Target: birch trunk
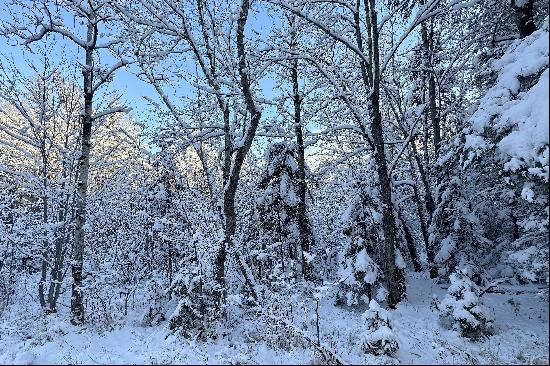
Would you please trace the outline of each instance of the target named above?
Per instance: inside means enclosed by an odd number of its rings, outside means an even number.
[[[71,303],[71,323],[76,325],[84,323],[84,307],[82,290],[83,268],[83,259],[85,244],[86,205],[89,173],[92,126],[93,100],[93,44],[97,34],[97,30],[91,19],[88,23],[87,38],[88,44],[85,50],[86,57],[85,61],[84,78],[84,112],[82,116],[81,153],[78,161],[75,224],[75,233],[72,266],[72,275],[73,279]]]

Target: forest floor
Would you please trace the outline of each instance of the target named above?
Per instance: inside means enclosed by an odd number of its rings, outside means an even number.
[[[367,364],[548,364],[549,344],[549,307],[546,299],[536,296],[540,289],[535,286],[505,286],[506,293],[489,293],[484,296],[487,305],[494,310],[495,318],[495,334],[480,342],[471,342],[460,337],[456,331],[443,329],[438,322],[438,313],[429,306],[434,295],[442,299],[447,291],[419,273],[408,277],[408,300],[391,312],[400,347],[395,357],[365,355],[360,349],[360,334],[364,329],[360,312],[333,306],[333,301],[325,300],[319,308],[321,343],[335,352],[344,363]],[[0,364],[201,364],[310,364],[316,362],[311,349],[296,347],[275,347],[273,342],[257,341],[253,342],[245,336],[246,320],[223,337],[204,342],[187,340],[169,334],[166,322],[150,327],[141,326],[135,321],[129,321],[113,330],[101,332],[94,328],[82,328],[69,325],[63,312],[46,317],[32,315],[37,310],[30,300],[8,308],[0,318]]]

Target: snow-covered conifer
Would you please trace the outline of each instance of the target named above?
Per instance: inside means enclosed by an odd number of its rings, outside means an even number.
[[[465,267],[466,268],[458,269],[450,275],[451,284],[445,297],[439,306],[440,312],[440,318],[443,324],[451,327],[459,331],[461,336],[475,340],[480,340],[483,336],[491,334],[493,326],[494,320],[493,316],[489,308],[485,305],[482,297],[483,293],[481,289],[474,283],[470,277],[469,268]]]
[[[369,304],[369,309],[363,314],[363,319],[366,323],[367,330],[362,334],[361,343],[363,351],[377,355],[386,355],[391,356],[395,354],[399,348],[398,340],[393,328],[391,317],[389,312],[381,307],[375,300],[371,300]]]

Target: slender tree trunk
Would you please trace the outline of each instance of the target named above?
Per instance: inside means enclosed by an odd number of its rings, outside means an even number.
[[[295,131],[297,146],[297,156],[298,170],[297,172],[299,184],[297,215],[301,249],[302,255],[301,259],[302,263],[302,274],[305,280],[311,280],[311,268],[307,259],[304,253],[309,253],[311,241],[311,230],[307,216],[306,196],[307,186],[305,178],[305,152],[302,129],[301,114],[301,104],[302,100],[299,89],[297,65],[297,61],[294,61],[291,68],[291,75],[293,86],[294,120]]]
[[[441,143],[441,129],[436,102],[436,88],[434,70],[432,63],[433,54],[434,52],[433,37],[428,35],[427,22],[421,23],[421,34],[423,50],[423,72],[427,80],[428,86],[428,95],[429,117],[433,136],[434,154],[433,161],[437,162],[439,155],[439,151]],[[432,195],[428,177],[423,167],[416,151],[416,146],[413,146],[414,153],[426,194],[426,206],[428,214],[428,219],[430,225],[435,208],[435,203]],[[438,274],[435,264],[435,257],[433,249],[428,243],[426,247],[429,266],[430,278],[436,278]],[[436,166],[434,173],[436,184],[440,183],[440,175]],[[426,142],[429,137],[426,135]],[[426,156],[429,156],[427,149]]]
[[[510,217],[512,224],[512,230],[511,235],[512,241],[517,241],[520,237],[520,228],[518,222],[518,218],[515,214],[514,212],[517,207],[517,202],[515,197],[515,195],[509,205],[510,209]]]
[[[527,37],[537,30],[533,17],[533,0],[511,0],[511,4],[513,9],[515,13],[515,21],[521,38]]]
[[[219,288],[218,298],[217,300],[220,306],[225,298],[226,294],[225,264],[227,257],[227,250],[234,246],[233,237],[236,232],[237,224],[237,215],[235,209],[235,197],[237,188],[237,184],[232,184],[227,189],[224,199],[224,217],[225,221],[224,232],[224,241],[217,254],[215,261],[215,278]],[[234,253],[234,257],[244,278],[245,283],[253,298],[257,298],[252,280],[250,275],[240,257],[237,253]]]
[[[391,188],[391,181],[388,172],[384,148],[384,141],[382,121],[379,102],[380,88],[379,50],[376,7],[375,0],[368,0],[370,13],[366,15],[370,17],[370,21],[372,45],[373,81],[370,102],[371,112],[371,132],[375,148],[375,158],[383,207],[383,215],[382,219],[385,244],[385,261],[384,265],[388,284],[389,295],[388,302],[389,306],[393,308],[402,300],[406,297],[406,288],[404,274],[403,270],[397,267],[395,262],[396,234],[396,224],[394,215]]]
[[[73,279],[71,305],[71,322],[76,325],[84,324],[84,309],[82,289],[81,290],[83,275],[83,259],[85,243],[85,235],[84,226],[86,222],[86,206],[90,159],[92,124],[93,102],[93,47],[89,44],[86,48],[86,65],[83,72],[84,76],[84,113],[82,117],[81,152],[78,163],[77,181],[74,248],[72,266],[72,275]],[[87,40],[90,44],[95,40],[97,31],[90,20],[88,24]]]
[[[63,266],[67,249],[68,237],[67,223],[70,221],[69,214],[69,204],[70,194],[66,189],[66,181],[64,180],[61,187],[61,191],[65,191],[65,200],[63,206],[59,208],[58,215],[58,222],[63,224],[59,231],[58,236],[55,242],[55,258],[54,267],[52,270],[52,283],[50,287],[49,300],[51,312],[57,311],[57,303],[61,289],[61,285],[65,275],[63,271]],[[64,162],[63,167],[63,177],[66,179],[70,179],[71,173],[67,173],[67,168]],[[68,149],[68,123],[65,132],[65,137],[64,148]],[[63,201],[62,195],[59,200]],[[69,169],[70,172],[73,169]]]
[[[437,270],[434,263],[434,254],[429,242],[429,236],[428,232],[422,203],[419,195],[418,188],[414,185],[414,196],[413,198],[416,206],[418,219],[419,219],[421,232],[425,248],[428,261],[428,266],[430,274],[430,278],[437,278]]]
[[[435,263],[435,256],[434,251],[429,242],[428,226],[430,225],[435,208],[429,185],[419,156],[413,141],[411,145],[416,163],[419,168],[420,175],[424,186],[425,196],[425,205],[428,212],[427,223],[425,220],[423,207],[420,199],[420,195],[416,185],[413,186],[414,196],[414,200],[416,205],[426,252],[428,263],[430,278],[434,279],[439,275]],[[411,166],[414,172],[414,164],[412,161]]]
[[[235,155],[233,166],[223,170],[227,180],[224,185],[224,198],[223,202],[224,224],[224,242],[220,247],[215,260],[215,278],[219,288],[219,295],[218,302],[221,306],[226,293],[225,264],[227,256],[227,250],[233,246],[233,237],[236,231],[237,225],[237,217],[235,209],[235,197],[240,177],[240,172],[246,156],[250,148],[261,118],[261,113],[256,107],[250,87],[250,81],[247,72],[247,66],[245,49],[244,44],[244,29],[247,21],[250,4],[248,0],[243,0],[241,4],[241,9],[239,18],[237,24],[237,49],[239,61],[238,63],[241,89],[246,103],[247,110],[250,114],[250,126],[245,132],[245,137],[243,145],[238,148]],[[257,299],[257,296],[250,273],[241,259],[239,255],[235,252],[234,257],[245,280],[245,283],[252,297]],[[230,140],[230,128],[225,128],[226,149]],[[228,156],[231,152],[226,150],[226,158],[225,164],[229,166],[230,162]]]
[[[433,72],[430,72],[429,81],[428,80],[429,88],[429,99],[430,119],[432,124],[434,145],[434,161],[437,161],[439,154],[439,150],[441,142],[441,131],[440,122],[437,114],[436,99],[436,93],[435,80]]]
[[[56,239],[55,246],[55,257],[54,266],[52,270],[51,275],[52,280],[49,291],[48,298],[51,313],[57,311],[57,300],[58,300],[61,288],[61,284],[63,280],[63,276],[62,267],[64,259],[64,255],[65,251],[63,249],[64,238],[65,234],[63,233],[61,237]]]
[[[392,308],[406,297],[406,286],[403,270],[397,267],[395,262],[396,234],[396,223],[393,211],[393,205],[391,191],[391,181],[389,176],[384,148],[384,141],[382,121],[380,110],[380,73],[379,58],[378,23],[375,0],[364,0],[365,21],[368,35],[367,47],[369,52],[370,63],[360,59],[360,67],[364,85],[369,91],[369,97],[367,103],[371,121],[370,128],[375,155],[375,160],[383,208],[382,221],[384,237],[384,261],[383,266],[388,286],[389,293],[388,304]],[[354,19],[356,40],[358,49],[364,53],[364,49],[361,31],[359,14],[360,8],[360,0],[356,4],[356,10]]]
[[[44,76],[41,81],[41,86],[39,124],[42,128],[42,139],[40,147],[42,162],[41,172],[43,189],[42,204],[42,214],[43,224],[45,225],[45,229],[48,230],[46,226],[48,223],[48,200],[47,191],[48,181],[47,177],[48,165],[48,159],[46,149],[46,122],[45,118],[46,112],[46,77]],[[47,235],[43,241],[41,271],[41,277],[38,288],[39,294],[39,300],[42,308],[46,309],[45,287],[49,257],[49,241]]]
[[[49,259],[48,240],[44,238],[42,245],[43,245],[42,252],[41,274],[40,281],[38,286],[38,290],[39,300],[42,309],[46,309],[45,287],[47,272],[47,268]],[[44,196],[43,201],[43,221],[45,225],[47,222],[47,200]]]
[[[427,175],[417,150],[416,146],[413,141],[411,145],[415,161],[419,170],[420,177],[424,188],[425,194],[424,193],[425,199],[425,203],[428,215],[428,221],[431,222],[431,218],[435,210],[435,204]]]
[[[39,300],[42,308],[46,310],[45,286],[46,282],[47,270],[49,259],[49,243],[47,237],[43,241],[42,259],[41,268],[41,276],[38,288],[39,296]],[[46,176],[46,166],[45,149],[43,145],[42,149],[43,159],[43,184],[44,194],[42,198],[42,205],[43,223],[46,225],[48,222],[48,199],[45,193],[47,181]]]
[[[435,77],[432,63],[433,49],[433,39],[428,35],[427,24],[428,23],[424,22],[421,25],[421,32],[423,51],[423,72],[426,76],[428,84],[428,94],[429,116],[432,127],[434,150],[434,160],[437,160],[441,141],[441,132],[440,123],[437,112],[436,99],[436,90]]]
[[[49,308],[50,312],[56,312],[57,310],[56,303],[57,305],[57,298],[56,294],[59,293],[59,289],[62,279],[61,268],[63,260],[62,248],[63,244],[63,237],[57,237],[54,242],[55,244],[54,261],[50,276],[51,276],[51,281],[48,293],[48,298]]]
[[[406,223],[404,219],[400,213],[398,213],[399,219],[403,228],[405,240],[407,245],[407,249],[411,258],[415,272],[422,272],[422,267],[414,244],[414,240],[409,228]]]

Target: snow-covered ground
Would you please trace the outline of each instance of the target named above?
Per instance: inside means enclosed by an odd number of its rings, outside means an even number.
[[[496,318],[494,335],[480,342],[471,342],[461,338],[457,332],[442,328],[438,322],[438,312],[430,306],[434,294],[441,300],[447,291],[419,273],[408,277],[408,300],[391,313],[400,348],[395,357],[366,355],[361,351],[360,336],[365,329],[360,312],[333,306],[328,299],[320,304],[320,322],[321,344],[335,352],[344,363],[405,364],[548,364],[548,304],[546,299],[537,297],[538,286],[505,287],[506,293],[489,293],[484,296],[487,305],[493,309]],[[277,348],[273,341],[253,340],[245,334],[256,325],[244,320],[225,335],[209,341],[192,341],[169,334],[166,322],[154,327],[139,326],[137,321],[127,320],[124,326],[101,332],[94,328],[77,328],[68,324],[66,311],[45,318],[37,315],[36,301],[29,297],[28,301],[8,309],[0,319],[0,364],[103,364],[155,364],[184,363],[217,364],[221,363],[256,364],[305,364],[317,362],[311,349],[298,346]]]

